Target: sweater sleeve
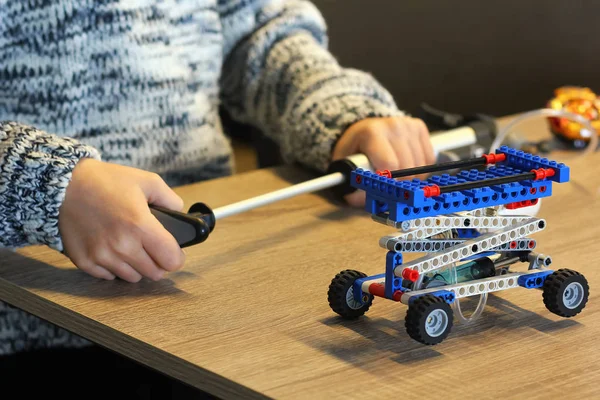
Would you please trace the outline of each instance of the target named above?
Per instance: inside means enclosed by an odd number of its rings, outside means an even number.
[[[345,129],[354,123],[369,117],[384,117],[404,115],[397,107],[390,93],[369,73],[341,67],[327,49],[326,25],[320,13],[312,3],[302,0],[220,0],[219,11],[225,37],[225,58],[221,86],[222,103],[233,119],[256,127],[279,144],[284,159],[289,162],[297,162],[322,171],[329,165],[333,147]]]
[[[80,159],[85,158],[101,159],[100,154],[96,149],[78,142],[74,139],[55,136],[29,126],[13,122],[0,122],[0,247],[16,248],[28,245],[45,245],[62,252],[63,248],[58,226],[59,209],[63,201],[66,189],[71,177],[72,171]]]

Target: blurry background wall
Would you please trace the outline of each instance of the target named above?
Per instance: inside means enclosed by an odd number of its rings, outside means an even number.
[[[600,20],[600,0],[460,0],[312,0],[324,16],[329,27],[330,49],[343,65],[369,71],[390,90],[401,108],[414,113],[422,101],[449,111],[461,113],[481,112],[499,116],[543,107],[555,88],[562,85],[583,85],[595,89],[600,86],[600,36],[597,32],[597,25]]]

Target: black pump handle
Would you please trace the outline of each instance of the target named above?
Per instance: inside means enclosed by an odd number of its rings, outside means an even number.
[[[174,236],[181,248],[194,245],[205,241],[208,237],[212,230],[207,221],[198,214],[189,214],[171,210],[155,205],[149,205],[151,212],[165,228],[168,231]]]

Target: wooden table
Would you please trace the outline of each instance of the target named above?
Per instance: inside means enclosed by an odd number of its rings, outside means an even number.
[[[554,268],[569,267],[584,273],[591,285],[591,298],[585,311],[574,319],[562,319],[544,308],[540,290],[515,289],[491,295],[484,315],[472,325],[455,325],[449,337],[440,346],[426,347],[410,339],[404,330],[405,305],[377,298],[365,318],[351,322],[342,321],[329,308],[326,294],[331,278],[343,268],[358,269],[370,275],[384,272],[385,251],[378,246],[378,238],[393,231],[370,220],[370,216],[361,210],[352,210],[324,195],[305,195],[220,221],[211,237],[203,244],[188,248],[185,269],[160,282],[98,281],[74,268],[67,258],[43,247],[32,247],[15,252],[0,252],[0,298],[120,353],[220,397],[325,398],[404,398],[427,397],[452,398],[528,398],[567,397],[588,398],[599,394],[600,353],[594,341],[600,336],[598,269],[600,219],[598,166],[600,153],[586,159],[571,160],[571,183],[554,185],[555,196],[544,200],[540,216],[547,219],[548,227],[536,236],[539,252],[552,255]],[[309,175],[294,168],[257,171],[177,189],[188,207],[200,199],[216,207],[305,180]],[[543,133],[541,120],[520,128]]]

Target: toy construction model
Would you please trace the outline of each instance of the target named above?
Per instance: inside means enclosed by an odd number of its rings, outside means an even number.
[[[472,159],[395,171],[372,172],[358,168],[351,173],[350,185],[366,192],[366,208],[374,221],[399,229],[399,234],[381,237],[378,244],[387,251],[385,273],[369,276],[354,270],[344,270],[337,274],[329,286],[328,298],[331,309],[346,319],[361,317],[371,306],[375,296],[402,303],[408,306],[405,321],[406,330],[410,337],[423,344],[432,345],[442,342],[451,331],[455,312],[463,318],[459,304],[461,298],[480,295],[480,305],[476,313],[482,312],[488,293],[515,288],[542,289],[543,301],[548,310],[562,317],[572,317],[582,311],[588,301],[589,287],[584,275],[569,269],[552,270],[547,268],[551,263],[550,257],[535,253],[536,243],[530,236],[546,228],[546,220],[526,215],[499,215],[502,207],[512,210],[536,204],[539,198],[551,196],[553,183],[563,183],[569,181],[569,167],[560,163],[502,146],[496,153]],[[425,180],[413,179],[405,182],[396,178],[457,169],[464,169],[454,176],[446,174],[432,176]],[[426,255],[404,263],[403,253],[424,253]],[[523,272],[511,269],[518,263],[526,263]]]
[[[203,203],[195,203],[186,214],[151,205],[151,211],[183,248],[207,241],[217,221],[262,206],[303,194],[333,188],[341,195],[360,190],[366,191],[366,208],[375,221],[398,229],[400,233],[379,239],[380,246],[387,250],[385,273],[371,277],[354,270],[345,270],[336,275],[329,287],[328,297],[331,308],[344,318],[353,319],[362,316],[371,306],[375,296],[407,304],[406,329],[411,338],[428,345],[440,343],[450,332],[454,318],[466,320],[460,308],[460,298],[479,295],[479,305],[469,320],[481,315],[489,293],[518,287],[543,290],[543,302],[551,312],[564,317],[572,317],[582,311],[588,301],[589,287],[584,275],[569,269],[550,270],[551,258],[534,252],[537,242],[529,236],[546,228],[546,221],[528,214],[526,210],[552,194],[552,183],[563,183],[569,181],[569,169],[566,165],[502,145],[495,153],[475,158],[395,171],[372,171],[368,158],[361,153],[332,163],[326,175],[269,193],[214,209]],[[488,128],[475,121],[475,125],[458,128],[432,137],[432,146],[437,151],[463,147],[476,141],[477,133]],[[457,175],[435,175],[425,180],[396,180],[403,177],[462,169]],[[422,257],[404,263],[403,253],[426,253]],[[529,268],[520,272],[512,270],[512,265],[525,262]],[[522,207],[524,212],[514,215]]]

